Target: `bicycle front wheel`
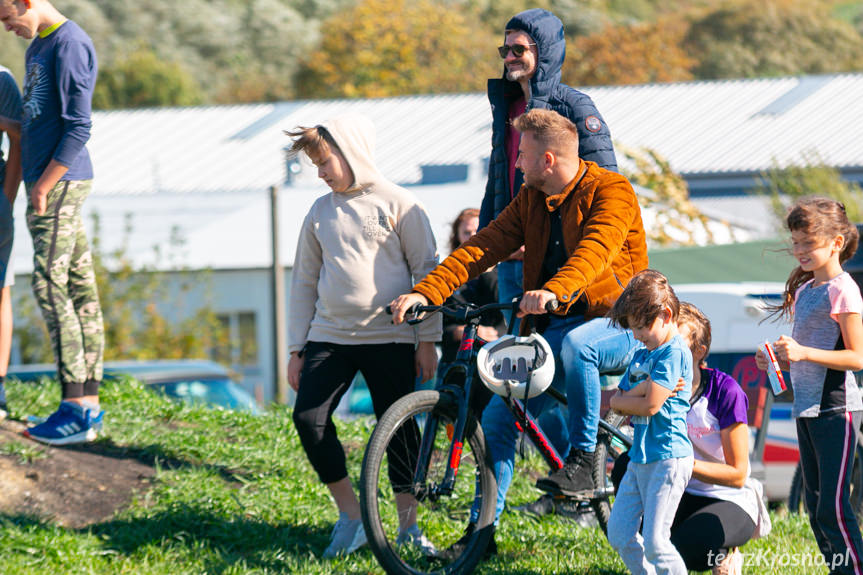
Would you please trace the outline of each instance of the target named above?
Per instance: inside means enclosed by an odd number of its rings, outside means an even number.
[[[481,558],[491,535],[497,484],[485,453],[485,441],[480,427],[473,417],[467,427],[454,488],[451,493],[444,493],[440,488],[450,462],[450,450],[456,415],[456,404],[448,394],[428,390],[411,393],[393,404],[379,421],[366,448],[360,484],[360,500],[364,527],[370,547],[381,565],[389,574],[470,573]],[[414,514],[423,538],[400,536],[401,529],[412,525]],[[461,545],[452,546],[467,533],[472,508],[475,502],[478,510],[476,525]],[[417,456],[425,433],[430,450],[426,461],[418,461]],[[426,471],[422,482],[414,481],[418,469]],[[458,553],[441,553],[448,549],[459,549]]]
[[[599,524],[606,534],[613,501],[614,487],[611,480],[611,472],[618,457],[629,448],[618,438],[600,428],[597,438],[597,445],[594,457],[592,473],[597,492],[602,492],[601,496],[592,499],[591,503]],[[603,419],[613,427],[620,429],[624,427],[626,417],[610,410]]]

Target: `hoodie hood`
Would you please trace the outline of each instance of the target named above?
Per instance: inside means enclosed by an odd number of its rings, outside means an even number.
[[[564,28],[560,19],[547,10],[537,8],[524,11],[514,16],[506,25],[505,30],[519,30],[528,34],[536,44],[538,55],[537,69],[530,81],[532,98],[546,102],[561,80],[561,70],[565,57],[565,47]],[[504,82],[510,82],[505,78],[506,72],[504,67]]]
[[[373,123],[365,116],[358,114],[348,114],[333,118],[321,124],[332,136],[351,169],[354,177],[354,182],[348,192],[367,188],[382,178],[376,167],[374,155],[375,139],[375,129]]]

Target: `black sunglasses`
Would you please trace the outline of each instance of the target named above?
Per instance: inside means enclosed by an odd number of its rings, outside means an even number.
[[[535,43],[525,45],[523,44],[503,45],[498,47],[498,51],[501,58],[506,58],[509,52],[511,51],[515,57],[520,57],[528,50],[529,46],[535,46]]]

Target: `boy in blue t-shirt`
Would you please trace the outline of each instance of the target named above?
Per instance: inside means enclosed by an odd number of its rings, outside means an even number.
[[[646,346],[638,350],[620,383],[618,392],[611,400],[611,409],[630,415],[634,430],[633,445],[629,453],[631,461],[617,493],[608,526],[608,539],[632,573],[687,574],[684,561],[670,540],[670,530],[680,499],[691,476],[693,461],[692,447],[687,435],[686,418],[691,393],[692,359],[688,344],[678,333],[677,322],[680,304],[666,277],[653,270],[646,270],[633,277],[609,313],[612,322],[632,331],[635,338]],[[679,378],[685,381],[684,387],[675,394]],[[643,533],[638,532],[643,521]]]
[[[32,41],[26,53],[26,74],[23,93],[23,117],[21,132],[23,178],[28,194],[27,222],[34,246],[33,291],[46,323],[57,363],[62,392],[62,401],[57,411],[45,422],[25,431],[25,435],[46,444],[63,445],[94,440],[102,421],[98,392],[102,376],[104,337],[101,311],[92,260],[81,215],[82,205],[92,187],[92,166],[85,144],[90,138],[92,97],[97,75],[97,62],[94,47],[88,35],[75,23],[66,19],[48,0],[0,0],[0,21],[7,30]]]

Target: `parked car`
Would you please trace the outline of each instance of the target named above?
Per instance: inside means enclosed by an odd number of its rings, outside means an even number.
[[[144,361],[109,361],[104,364],[104,379],[109,380],[124,376],[130,376],[140,381],[149,387],[173,399],[189,403],[200,403],[232,410],[245,411],[257,414],[261,411],[253,396],[232,379],[227,369],[214,362],[205,360],[148,360]],[[56,366],[49,364],[10,365],[6,377],[27,381],[37,381],[45,377],[52,378],[56,377]]]

